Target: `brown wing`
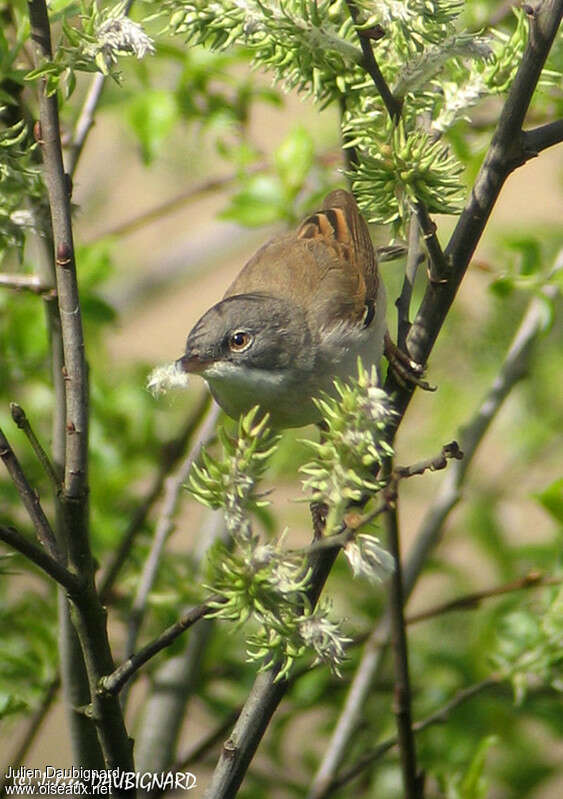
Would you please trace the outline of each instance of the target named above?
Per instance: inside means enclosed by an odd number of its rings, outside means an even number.
[[[366,224],[360,214],[354,197],[346,191],[336,190],[326,197],[321,210],[305,219],[296,232],[277,237],[260,249],[246,265],[224,296],[252,292],[265,292],[285,297],[298,305],[305,306],[320,326],[341,320],[358,321],[364,315],[366,303],[375,303],[377,298],[378,274],[374,251]]]

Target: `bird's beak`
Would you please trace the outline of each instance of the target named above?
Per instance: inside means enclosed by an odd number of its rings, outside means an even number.
[[[191,352],[192,353],[187,353],[176,361],[175,365],[178,370],[183,372],[199,374],[199,373],[203,372],[210,362],[202,359],[198,354]]]

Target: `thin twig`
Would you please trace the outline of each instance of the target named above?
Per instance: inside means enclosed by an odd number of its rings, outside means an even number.
[[[222,190],[240,178],[239,172],[233,172],[226,175],[206,179],[168,199],[124,221],[120,222],[96,235],[94,241],[107,237],[121,237],[132,234],[150,224],[158,221],[163,217],[180,209],[185,205],[200,199],[207,194]],[[332,149],[318,155],[317,158],[320,163],[327,166],[341,162],[341,153]],[[245,175],[249,177],[271,168],[271,161],[262,160],[245,168]]]
[[[25,537],[12,527],[6,527],[0,524],[0,540],[17,551],[37,566],[66,590],[70,595],[74,596],[82,589],[82,582],[78,577],[70,572],[54,557],[32,541]]]
[[[209,405],[210,395],[206,392],[201,401],[191,413],[177,436],[162,447],[160,463],[145,497],[138,506],[121,539],[112,553],[101,574],[98,590],[102,603],[108,602],[111,590],[120,572],[130,553],[137,535],[144,525],[151,509],[161,493],[167,476],[183,454],[192,436],[199,425]]]
[[[43,724],[48,713],[58,693],[60,686],[60,677],[57,675],[49,684],[38,707],[33,712],[25,721],[25,729],[22,738],[14,752],[8,759],[6,763],[6,767],[2,770],[5,776],[7,770],[9,764],[13,770],[17,769],[24,761]],[[6,796],[6,777],[4,776],[0,781],[0,798]]]
[[[522,146],[528,157],[535,157],[544,150],[563,141],[563,118],[522,132]]]
[[[44,294],[52,291],[54,289],[50,285],[43,283],[39,276],[33,275],[25,275],[2,273],[0,276],[0,287],[18,290],[29,291],[36,294]]]
[[[410,306],[415,280],[419,265],[424,259],[420,246],[420,233],[418,223],[415,216],[412,214],[409,226],[408,252],[404,278],[401,293],[395,303],[398,315],[397,344],[401,351],[405,349],[407,336],[410,328]]]
[[[484,600],[513,592],[544,586],[561,584],[563,578],[547,576],[537,571],[533,571],[522,577],[498,586],[470,593],[446,602],[438,604],[425,610],[407,616],[406,623],[410,625],[431,619],[451,612],[476,609]]]
[[[173,529],[181,490],[185,483],[194,462],[200,454],[201,450],[212,438],[220,412],[220,408],[214,401],[209,412],[188,455],[181,464],[176,473],[166,480],[164,501],[156,528],[149,554],[144,565],[136,595],[131,608],[126,648],[126,657],[131,656],[135,649],[139,633],[146,611],[148,597],[154,583],[164,548],[165,543]]]
[[[183,633],[199,620],[203,618],[208,614],[216,611],[216,604],[224,600],[220,595],[213,595],[207,602],[190,609],[176,622],[165,630],[157,637],[125,661],[109,674],[101,678],[99,685],[100,692],[107,695],[113,695],[117,694],[134,673],[163,649],[167,647]]]
[[[52,559],[60,562],[60,553],[54,533],[41,505],[37,492],[32,488],[27,479],[16,456],[2,430],[0,428],[0,457],[3,461],[10,475],[25,508],[34,526],[38,538]]]
[[[383,521],[389,553],[394,557],[395,568],[390,578],[389,597],[389,611],[394,661],[394,708],[398,733],[399,747],[403,778],[403,788],[406,799],[420,799],[422,794],[420,777],[417,772],[415,743],[412,728],[411,692],[408,659],[408,650],[404,610],[405,599],[403,581],[397,506],[397,499],[393,505],[387,508],[383,516]],[[392,475],[393,471],[390,457],[384,465],[384,474]]]
[[[439,284],[446,280],[448,262],[448,258],[443,252],[437,236],[437,228],[430,218],[427,209],[423,202],[419,200],[415,203],[414,208],[424,239],[429,258],[429,275],[431,284]],[[396,124],[400,119],[402,107],[402,100],[394,96],[381,73],[373,52],[372,37],[357,29],[364,57],[363,66],[372,79],[380,95],[392,121]],[[358,10],[354,0],[346,0],[353,21],[357,26],[358,20]],[[425,360],[414,358],[417,363],[424,364]],[[410,352],[405,347],[405,352]]]
[[[100,73],[96,73],[93,77],[84,102],[74,129],[71,141],[68,147],[67,170],[72,179],[74,175],[88,135],[95,121],[95,115],[106,81],[106,76]],[[128,0],[123,11],[123,15],[128,15],[134,0]]]
[[[23,409],[17,403],[11,403],[10,408],[12,417],[18,428],[24,432],[44,470],[51,483],[53,489],[56,495],[60,491],[61,485],[54,467],[48,455],[37,438]]]
[[[439,242],[437,235],[437,226],[431,219],[425,205],[420,201],[414,202],[414,210],[428,255],[428,275],[429,279],[432,284],[438,284],[447,282],[450,269],[448,259],[445,255]]]
[[[442,447],[440,454],[408,466],[395,466],[392,473],[391,480],[398,479],[409,478],[416,475],[423,475],[427,470],[436,471],[445,469],[450,459],[461,460],[463,457],[463,453],[455,440]]]
[[[363,34],[362,30],[357,28],[358,36],[363,54],[363,66],[366,71],[371,77],[384,103],[389,115],[394,122],[397,122],[401,115],[402,101],[394,96],[386,82],[382,74],[374,55],[370,37]],[[354,0],[345,0],[355,25],[357,26],[359,14],[358,9]]]
[[[452,712],[458,707],[481,692],[499,684],[499,677],[493,676],[487,679],[459,691],[454,697],[425,719],[413,724],[412,728],[415,733],[419,733],[431,726],[447,722]],[[398,743],[398,736],[393,736],[378,744],[374,749],[363,754],[356,763],[333,779],[321,796],[326,797],[350,782],[365,770],[381,758]]]

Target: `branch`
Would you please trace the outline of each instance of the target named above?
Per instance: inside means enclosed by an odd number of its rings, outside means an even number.
[[[101,97],[106,80],[106,76],[98,72],[92,80],[83,105],[73,132],[72,138],[68,148],[69,152],[67,162],[67,170],[71,178],[74,176],[80,157],[88,135],[95,120],[95,113]],[[123,15],[127,16],[133,4],[134,0],[128,0],[123,11]]]
[[[367,73],[370,75],[384,103],[389,115],[394,122],[398,122],[401,114],[402,105],[402,101],[395,97],[392,93],[383,76],[375,58],[372,47],[370,37],[358,27],[358,21],[359,13],[356,4],[353,0],[345,0],[357,31],[363,55],[363,60],[362,64]]]
[[[436,226],[429,217],[426,207],[420,200],[413,205],[424,238],[429,257],[429,275],[431,283],[440,283],[447,279],[448,269],[448,258],[444,255],[436,233]],[[364,56],[363,67],[372,79],[380,95],[392,121],[396,124],[400,119],[402,107],[402,101],[395,97],[388,86],[380,70],[374,55],[370,37],[368,31],[357,30]],[[358,22],[358,10],[354,0],[345,0],[356,27]],[[418,363],[425,363],[419,359],[415,358]]]
[[[256,750],[266,730],[272,716],[284,695],[290,683],[287,679],[276,679],[280,667],[276,664],[271,670],[259,672],[230,736],[225,743],[206,794],[206,799],[229,799],[235,796]],[[311,554],[309,558],[309,566],[312,571],[308,596],[311,606],[315,606],[338,553],[338,548]]]
[[[429,554],[439,540],[445,520],[460,498],[461,488],[474,455],[490,424],[507,396],[528,369],[534,344],[542,332],[542,302],[535,298],[530,302],[497,377],[475,415],[462,431],[461,442],[465,458],[452,464],[433,503],[423,520],[405,563],[404,572],[404,590],[406,598],[410,595],[420,575]],[[358,723],[375,675],[381,662],[380,646],[390,638],[389,617],[387,613],[375,627],[366,644],[364,652],[349,689],[344,706],[313,782],[308,799],[320,799],[326,795],[327,786],[331,784]],[[547,286],[542,290],[546,296],[553,297],[556,292],[555,286]]]
[[[12,417],[18,428],[23,431],[31,445],[46,474],[50,481],[55,494],[59,493],[61,486],[54,467],[49,457],[37,438],[28,420],[24,410],[17,403],[11,403],[10,408]]]
[[[65,392],[65,428],[64,481],[59,503],[61,536],[66,546],[70,570],[79,574],[83,584],[82,591],[72,597],[73,607],[72,622],[80,643],[88,680],[92,711],[88,724],[89,733],[93,728],[93,720],[106,767],[133,771],[132,751],[118,700],[97,694],[97,685],[102,676],[113,671],[113,661],[108,638],[105,612],[96,593],[93,579],[94,569],[88,532],[88,392],[83,333],[77,281],[71,218],[69,183],[64,171],[60,136],[57,93],[47,96],[45,77],[39,81],[39,100],[40,120],[36,127],[37,138],[41,146],[50,211],[64,364]],[[27,0],[36,67],[52,59],[50,24],[45,0]],[[122,795],[132,795],[134,790],[125,790]]]
[[[40,96],[40,123],[38,127],[39,141],[42,150],[54,241],[57,288],[59,303],[64,354],[67,404],[66,423],[67,429],[64,491],[67,497],[74,500],[83,497],[87,491],[87,439],[88,427],[87,410],[86,369],[84,357],[84,342],[76,276],[76,268],[71,220],[69,187],[63,164],[59,127],[58,105],[56,93],[48,97],[43,86]],[[29,0],[28,5],[37,65],[52,58],[49,23],[45,0]]]
[[[190,609],[175,623],[169,627],[155,639],[145,646],[135,654],[131,656],[109,674],[100,679],[98,689],[105,695],[116,695],[138,669],[163,649],[169,646],[178,637],[200,619],[216,610],[216,603],[222,601],[222,597],[218,595],[213,595],[208,602]]]
[[[445,469],[449,459],[462,460],[463,454],[455,440],[442,447],[440,454],[414,464],[410,466],[398,466],[394,467],[391,477],[391,481],[398,479],[408,478],[417,475],[421,475],[427,471],[436,471]]]
[[[60,561],[60,554],[54,533],[41,505],[37,492],[32,488],[27,479],[16,456],[2,430],[0,428],[0,457],[3,461],[10,475],[25,508],[34,526],[39,540],[48,552],[51,559]]]
[[[394,558],[395,568],[390,578],[389,609],[394,660],[394,712],[396,717],[405,799],[420,799],[422,792],[421,778],[417,772],[416,757],[416,750],[412,725],[411,693],[408,660],[408,648],[404,612],[405,600],[402,573],[402,564],[400,550],[400,540],[396,500],[384,513],[383,520],[389,552]],[[392,463],[390,457],[384,465],[384,475],[392,476]]]
[[[536,156],[542,151],[563,141],[563,118],[523,132],[522,133],[522,147],[528,158]]]
[[[157,574],[165,543],[174,526],[174,518],[177,511],[180,492],[186,481],[193,464],[203,448],[213,436],[221,408],[214,402],[206,419],[190,452],[174,475],[166,480],[165,497],[149,554],[145,563],[135,598],[131,609],[126,649],[126,655],[130,656],[135,649],[141,625],[145,615],[147,600]]]
[[[522,577],[498,586],[467,594],[447,602],[438,604],[426,610],[408,616],[406,621],[408,625],[425,621],[450,612],[477,609],[483,600],[513,592],[544,586],[561,584],[563,578],[547,576],[538,571],[533,571]]]
[[[80,579],[70,572],[53,557],[32,541],[26,538],[13,528],[0,525],[0,539],[32,562],[65,589],[71,596],[75,596],[83,587]]]
[[[403,284],[400,296],[395,303],[398,315],[397,344],[400,349],[404,350],[406,344],[406,340],[410,327],[410,305],[417,272],[419,266],[424,259],[420,246],[420,233],[418,223],[416,218],[413,214],[410,220],[407,259]]]
[[[407,342],[409,351],[416,362],[425,363],[441,328],[503,185],[509,174],[526,161],[527,156],[523,148],[522,125],[543,67],[560,23],[563,7],[563,0],[545,0],[537,8],[530,22],[530,33],[525,52],[502,110],[497,128],[486,156],[468,200],[445,250],[445,256],[451,264],[448,282],[444,284],[430,284],[427,288],[417,316],[410,330]],[[413,386],[400,386],[393,376],[389,374],[385,388],[396,396],[396,406],[403,413],[414,390]]]
[[[35,275],[26,275],[2,273],[0,276],[0,287],[18,290],[24,290],[29,291],[38,295],[48,293],[53,291],[53,286],[43,283],[39,276]]]
[[[3,771],[5,776],[9,764],[14,771],[21,765],[29,751],[58,693],[60,686],[60,677],[57,675],[47,687],[40,704],[25,721],[25,730],[21,740],[14,752],[9,758]],[[4,776],[0,781],[0,797],[6,796],[6,777]]]
[[[447,722],[452,712],[458,707],[483,691],[498,685],[500,681],[499,677],[494,676],[459,691],[455,696],[427,718],[415,723],[412,728],[414,732],[418,733],[434,725]],[[327,787],[322,796],[326,797],[351,781],[383,756],[398,743],[398,736],[393,736],[380,743],[371,752],[367,752],[351,767],[336,777]]]
[[[104,603],[108,602],[111,589],[130,553],[137,535],[145,523],[151,509],[160,495],[167,476],[178,461],[195,431],[199,425],[209,405],[210,395],[206,392],[200,403],[189,417],[178,435],[162,447],[160,463],[152,484],[144,499],[137,508],[119,543],[110,557],[99,580],[99,590],[100,600]]]
[[[442,249],[437,236],[437,226],[431,219],[425,206],[421,201],[414,202],[414,210],[423,239],[429,256],[428,275],[430,282],[434,284],[438,284],[447,282],[450,269],[450,264]]]

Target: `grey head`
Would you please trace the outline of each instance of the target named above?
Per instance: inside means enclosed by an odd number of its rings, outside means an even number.
[[[188,335],[185,354],[177,363],[187,372],[200,374],[207,381],[216,400],[230,416],[235,418],[257,404],[270,413],[272,424],[279,427],[300,426],[316,420],[318,414],[310,400],[310,384],[314,377],[317,347],[307,323],[305,312],[295,303],[263,293],[250,293],[230,296],[210,308],[196,324]]]

